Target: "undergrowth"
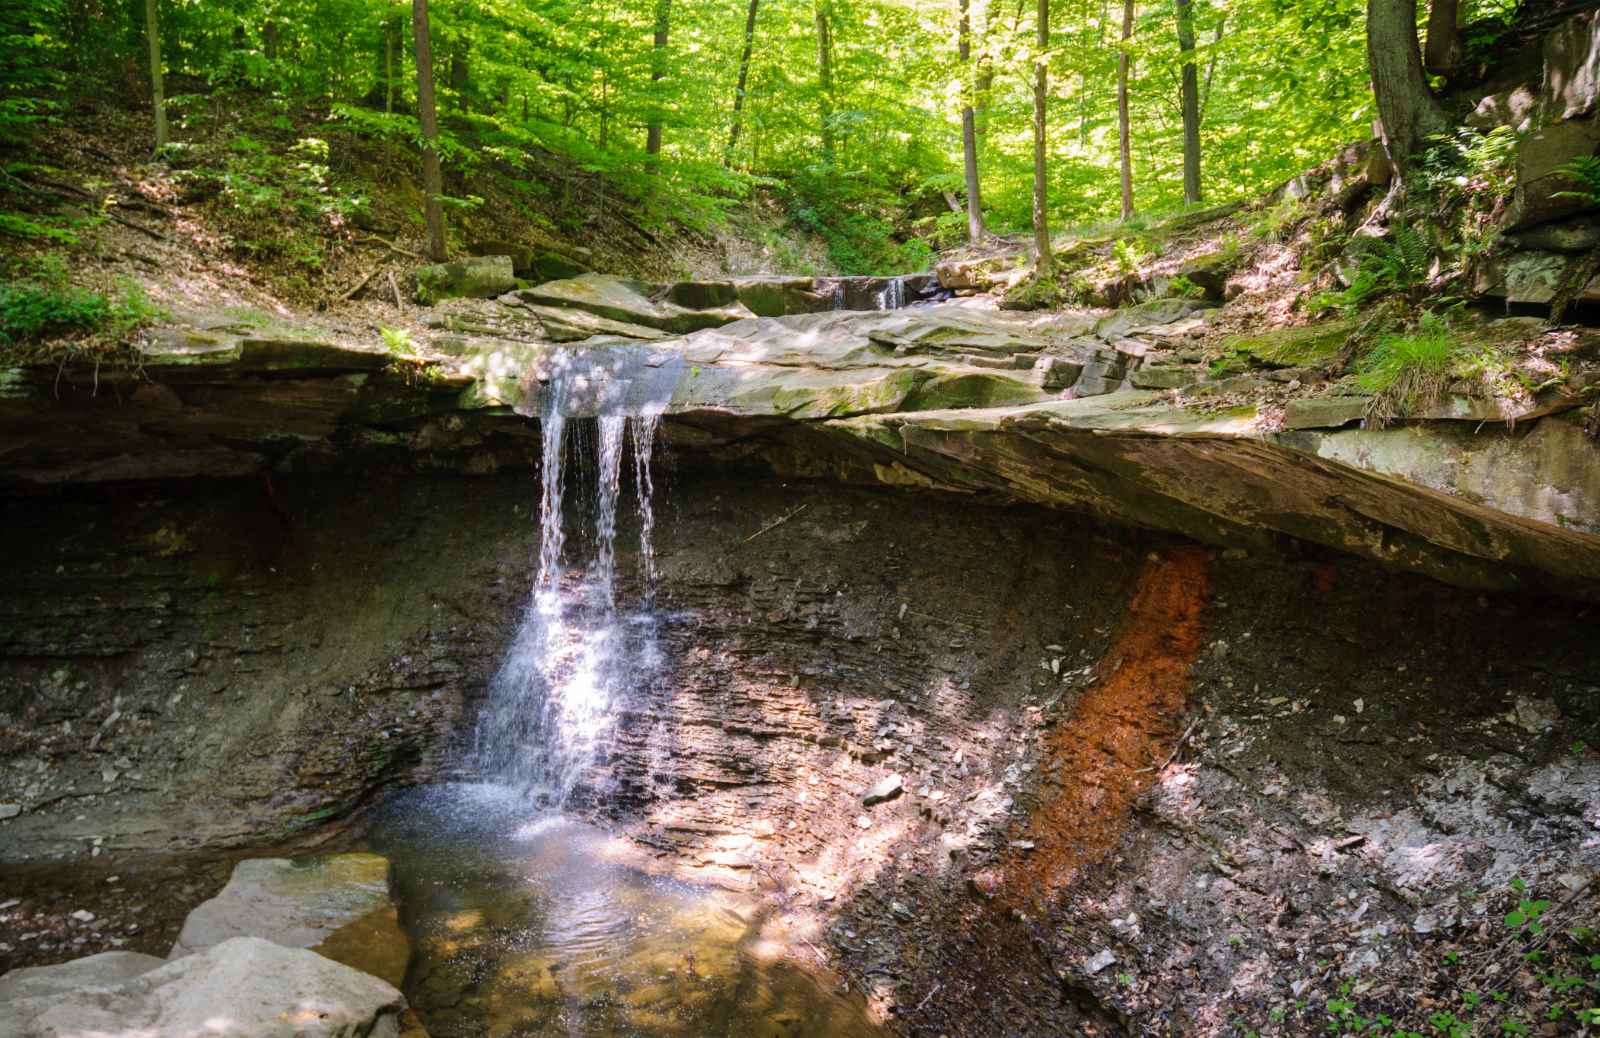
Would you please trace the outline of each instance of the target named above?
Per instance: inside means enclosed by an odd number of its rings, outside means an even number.
[[[1415,329],[1380,335],[1369,352],[1355,365],[1354,380],[1361,389],[1374,395],[1368,417],[1383,421],[1424,411],[1438,402],[1450,382],[1461,355],[1461,345],[1444,317],[1424,311]]]
[[[73,339],[86,346],[121,345],[130,333],[163,317],[163,311],[151,301],[140,284],[132,279],[121,279],[107,289],[92,289],[69,284],[64,263],[56,255],[35,261],[31,275],[0,282],[0,347],[13,354],[54,339]]]

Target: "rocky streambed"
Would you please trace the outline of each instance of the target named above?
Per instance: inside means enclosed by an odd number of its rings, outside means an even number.
[[[442,356],[407,360],[293,331],[194,326],[148,343],[142,372],[12,371],[5,377],[0,645],[0,965],[29,966],[111,949],[166,955],[188,910],[219,890],[237,860],[363,848],[379,807],[402,788],[461,778],[465,741],[526,597],[539,541],[536,414],[556,373],[600,400],[665,410],[656,474],[660,671],[621,702],[617,741],[595,764],[580,814],[625,846],[637,874],[729,891],[763,920],[739,953],[792,963],[894,1034],[1299,1033],[1323,1029],[1331,1001],[1400,1019],[1447,1010],[1491,981],[1529,1019],[1559,1002],[1508,942],[1505,918],[1523,898],[1549,902],[1552,957],[1579,962],[1600,859],[1600,694],[1592,447],[1553,397],[1509,429],[1447,415],[1381,430],[1353,428],[1354,406],[1300,427],[1269,403],[1205,410],[1177,389],[1140,388],[1141,373],[1176,367],[1193,306],[1042,318],[958,305],[742,318],[685,335],[552,342],[542,316],[515,298],[440,307]],[[617,596],[639,598],[636,519],[620,519]]]

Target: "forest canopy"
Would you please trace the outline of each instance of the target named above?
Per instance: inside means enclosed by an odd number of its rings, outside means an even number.
[[[1045,62],[1044,163],[1049,224],[1064,227],[1240,197],[1271,187],[1371,131],[1375,110],[1368,79],[1364,5],[1356,0],[1065,0],[1036,4],[1030,0],[435,0],[425,5],[446,205],[472,203],[453,194],[476,165],[493,161],[515,172],[532,152],[554,154],[624,184],[649,219],[704,227],[756,190],[773,194],[796,225],[825,236],[842,270],[911,269],[968,234],[965,198],[980,195],[982,224],[997,232],[1024,230],[1032,218],[1035,71]],[[20,0],[0,15],[10,61],[0,77],[0,129],[13,140],[95,92],[151,98],[150,44],[157,35],[173,142],[202,137],[224,111],[243,108],[320,140],[335,131],[421,143],[413,4],[385,0]],[[1185,80],[1198,133],[1198,176],[1185,192]],[[1126,68],[1127,201],[1119,181],[1119,80]],[[963,110],[969,111],[975,189],[963,179]],[[1478,5],[1462,21],[1507,18],[1511,10]],[[1048,32],[1035,31],[1048,8]]]

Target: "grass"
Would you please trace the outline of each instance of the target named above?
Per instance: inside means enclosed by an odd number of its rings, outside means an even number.
[[[1437,403],[1451,379],[1462,352],[1462,345],[1442,317],[1425,312],[1414,331],[1383,334],[1355,367],[1355,384],[1375,397],[1370,416],[1380,421],[1417,413]]]

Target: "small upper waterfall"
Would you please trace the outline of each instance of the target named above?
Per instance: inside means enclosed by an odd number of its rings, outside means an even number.
[[[595,437],[566,435],[576,419],[568,415],[572,387],[564,377],[552,379],[543,408],[539,561],[530,597],[501,667],[492,680],[476,733],[474,757],[485,778],[522,789],[554,810],[566,806],[592,765],[604,758],[622,696],[647,678],[657,661],[654,616],[650,608],[654,585],[652,477],[650,465],[659,416],[604,413],[595,418]],[[630,445],[640,530],[641,603],[633,610],[620,609],[616,600],[616,539],[619,502],[623,495],[623,457]],[[569,572],[565,567],[564,510],[569,461],[586,476],[593,448],[592,562]]]

